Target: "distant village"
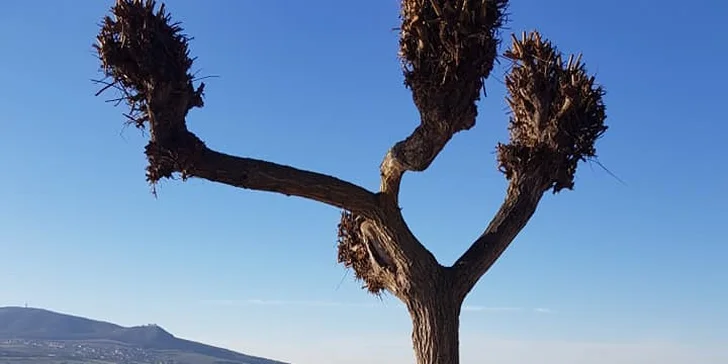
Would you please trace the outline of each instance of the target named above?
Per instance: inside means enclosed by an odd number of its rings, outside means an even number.
[[[173,361],[163,361],[158,359],[154,353],[138,347],[129,347],[100,340],[98,343],[66,341],[34,340],[20,339],[0,340],[0,362],[11,359],[28,359],[44,356],[50,359],[55,357],[59,360],[104,361],[123,364],[140,363],[173,364]]]

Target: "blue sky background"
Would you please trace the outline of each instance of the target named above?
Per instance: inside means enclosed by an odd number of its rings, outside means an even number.
[[[156,322],[176,335],[294,363],[392,363],[412,360],[407,312],[393,297],[372,298],[336,263],[335,232],[339,211],[314,202],[217,185],[203,181],[163,182],[156,200],[144,180],[143,135],[122,125],[124,109],[105,104],[90,79],[100,77],[92,46],[99,22],[112,1],[8,1],[0,15],[3,75],[0,91],[0,161],[4,170],[0,186],[0,305],[29,305],[132,325]],[[728,358],[728,303],[727,185],[725,92],[728,7],[723,1],[527,1],[512,2],[510,29],[516,32],[537,28],[566,52],[582,52],[589,68],[605,86],[610,129],[598,146],[601,162],[627,184],[620,183],[595,164],[581,164],[574,191],[546,197],[528,227],[471,294],[461,320],[463,362],[534,363],[724,363]],[[398,1],[217,1],[208,3],[174,0],[167,6],[195,39],[191,46],[200,75],[221,75],[207,81],[206,107],[192,112],[188,123],[212,148],[337,175],[374,190],[378,185],[378,165],[386,150],[419,122],[408,90],[404,89],[397,58]],[[503,199],[505,180],[495,167],[495,144],[507,139],[502,63],[487,82],[489,97],[482,101],[477,127],[456,137],[427,172],[405,176],[401,207],[413,230],[444,264],[453,262],[481,232]]]

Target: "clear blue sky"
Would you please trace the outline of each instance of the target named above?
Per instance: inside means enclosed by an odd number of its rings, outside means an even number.
[[[98,64],[91,47],[99,21],[113,1],[50,1],[6,2],[0,15],[2,66],[0,149],[3,177],[0,181],[0,305],[29,305],[132,325],[156,322],[179,336],[295,363],[411,362],[409,316],[393,297],[372,298],[336,263],[335,232],[339,210],[305,200],[236,189],[203,181],[164,181],[155,200],[144,180],[144,137],[133,128],[123,129],[122,109],[104,103],[104,97],[95,97]],[[461,322],[463,362],[535,363],[725,363],[728,338],[728,238],[726,138],[726,72],[728,7],[721,1],[528,1],[512,1],[510,30],[539,29],[565,52],[583,52],[585,61],[606,88],[610,130],[597,146],[601,162],[627,184],[622,184],[594,164],[581,164],[574,190],[546,197],[530,224],[469,297]],[[195,38],[191,46],[200,75],[221,75],[208,81],[206,107],[192,112],[188,125],[215,149],[334,174],[374,189],[378,187],[378,165],[388,147],[411,131],[418,121],[396,59],[398,1],[210,1],[168,1],[169,8]],[[453,262],[486,225],[502,200],[506,181],[496,170],[494,147],[507,138],[502,65],[487,82],[489,97],[482,101],[477,128],[456,137],[427,172],[406,175],[401,206],[413,230],[444,264]]]

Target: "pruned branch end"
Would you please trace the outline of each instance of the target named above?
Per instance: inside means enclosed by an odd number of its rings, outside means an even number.
[[[183,149],[200,151],[204,149],[204,143],[186,130],[185,117],[190,109],[203,106],[204,82],[195,89],[190,69],[194,60],[189,56],[188,43],[190,38],[183,34],[180,24],[173,22],[163,3],[157,10],[154,0],[117,0],[111,11],[111,15],[105,17],[95,45],[105,76],[111,79],[110,84],[121,90],[123,96],[130,108],[128,118],[140,129],[148,125],[151,131],[151,139],[146,148],[149,165],[147,169],[147,178],[152,184],[165,177],[171,177],[173,172],[181,172],[185,178],[184,165],[190,165],[189,157],[197,153],[180,153]],[[187,158],[178,158],[184,154]]]
[[[498,159],[501,170],[509,180],[520,178],[537,178],[544,181],[543,190],[552,189],[556,193],[563,189],[572,189],[578,161],[596,157],[595,143],[608,128],[604,123],[606,116],[603,100],[604,89],[595,83],[594,77],[588,75],[580,56],[564,61],[555,47],[535,31],[518,39],[514,35],[512,47],[504,55],[515,63],[506,78],[507,100],[512,112],[510,120],[510,143],[498,145]]]
[[[203,106],[203,97],[204,84],[200,84],[196,89],[193,85],[193,75],[189,72],[194,60],[189,56],[188,43],[190,38],[184,34],[179,23],[173,23],[163,3],[155,12],[156,4],[154,0],[117,0],[111,11],[111,16],[105,16],[95,46],[105,74],[124,90],[138,124],[141,128],[148,118],[146,107],[153,97],[156,90],[161,85],[169,86],[168,92],[180,96],[185,96],[188,101],[183,106],[183,117],[190,108]]]
[[[484,80],[489,76],[497,55],[498,32],[504,21],[508,0],[402,0],[401,9],[400,57],[404,67],[405,85],[412,90],[414,101],[421,114],[423,126],[434,128],[445,128],[455,132],[468,129],[474,125],[477,112],[476,105]]]
[[[412,91],[413,100],[420,113],[420,125],[406,138],[396,143],[387,153],[381,167],[382,177],[382,192],[396,202],[402,175],[407,171],[424,171],[429,167],[455,133],[474,127],[477,114],[477,104],[485,80],[490,74],[496,61],[499,30],[505,21],[506,0],[401,0],[400,54],[406,86]]]

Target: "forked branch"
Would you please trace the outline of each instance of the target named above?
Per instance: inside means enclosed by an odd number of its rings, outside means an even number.
[[[186,128],[186,117],[190,109],[203,106],[204,84],[194,88],[187,39],[178,23],[172,23],[162,4],[157,11],[153,0],[117,0],[110,17],[105,18],[96,47],[105,73],[113,85],[121,89],[131,111],[128,117],[140,128],[149,127],[151,138],[145,150],[148,159],[147,178],[153,184],[178,172],[183,178],[197,177],[237,187],[299,196],[328,204],[345,210],[339,232],[339,260],[353,268],[374,293],[386,288],[405,300],[413,292],[425,292],[422,278],[447,272],[460,301],[503,252],[532,216],[544,192],[571,189],[578,161],[595,156],[594,144],[606,129],[602,90],[587,73],[580,60],[563,62],[559,53],[536,33],[515,40],[506,55],[515,64],[506,81],[512,115],[510,122],[510,143],[497,146],[500,168],[510,182],[504,203],[485,231],[450,269],[442,268],[433,256],[414,236],[405,223],[398,206],[400,180],[406,171],[425,171],[454,134],[473,127],[477,113],[476,105],[484,80],[491,72],[496,55],[497,33],[503,21],[507,0],[402,0],[402,20],[400,49],[406,84],[411,90],[420,115],[420,124],[409,137],[397,143],[390,149],[381,165],[381,192],[376,194],[361,187],[331,176],[255,159],[232,156],[212,150]]]
[[[139,128],[149,127],[151,138],[145,150],[148,158],[147,179],[152,183],[180,172],[183,178],[197,177],[242,188],[274,192],[311,199],[371,217],[377,209],[378,201],[377,195],[359,186],[331,176],[255,159],[236,157],[209,149],[203,142],[187,129],[185,117],[191,108],[203,106],[203,84],[194,89],[190,69],[192,62],[188,50],[188,40],[178,23],[172,23],[162,4],[156,12],[154,0],[117,0],[110,16],[105,17],[96,47],[105,73],[117,87],[122,89],[125,98],[131,109],[129,116]]]
[[[514,37],[511,49],[504,55],[515,63],[507,78],[508,100],[512,113],[510,124],[510,144],[498,145],[498,158],[501,170],[509,181],[506,199],[498,212],[485,231],[457,261],[454,266],[458,280],[460,294],[465,295],[495,262],[533,215],[544,192],[551,189],[556,193],[563,189],[572,189],[578,162],[596,156],[595,143],[607,129],[604,123],[606,116],[602,98],[605,91],[594,82],[594,77],[588,75],[580,57],[570,57],[565,63],[558,51],[548,41],[544,41],[538,33],[533,32],[518,39]]]
[[[490,75],[497,54],[498,32],[503,22],[507,0],[402,0],[401,8],[400,49],[399,55],[402,60],[406,85],[412,92],[414,102],[420,114],[420,124],[409,137],[395,144],[387,153],[380,167],[382,176],[381,192],[396,204],[402,176],[406,171],[423,171],[428,168],[455,133],[474,127],[477,114],[476,103],[479,99],[484,80]]]
[[[380,194],[382,207],[386,217],[377,224],[384,254],[377,254],[376,244],[366,244],[360,233],[345,234],[339,245],[340,261],[351,267],[373,293],[385,288],[398,295],[397,288],[384,272],[389,270],[370,256],[391,256],[395,264],[389,265],[398,269],[400,274],[406,276],[409,269],[431,272],[443,269],[431,253],[412,235],[399,210],[398,202],[401,179],[406,171],[423,171],[428,168],[455,133],[472,128],[478,112],[476,106],[484,80],[491,73],[497,50],[497,33],[503,21],[507,0],[401,0],[400,57],[403,64],[405,84],[412,92],[414,102],[420,114],[420,123],[410,136],[394,145],[387,153],[380,166],[381,178]],[[356,226],[346,220],[359,221],[345,214],[341,221],[344,226]]]

